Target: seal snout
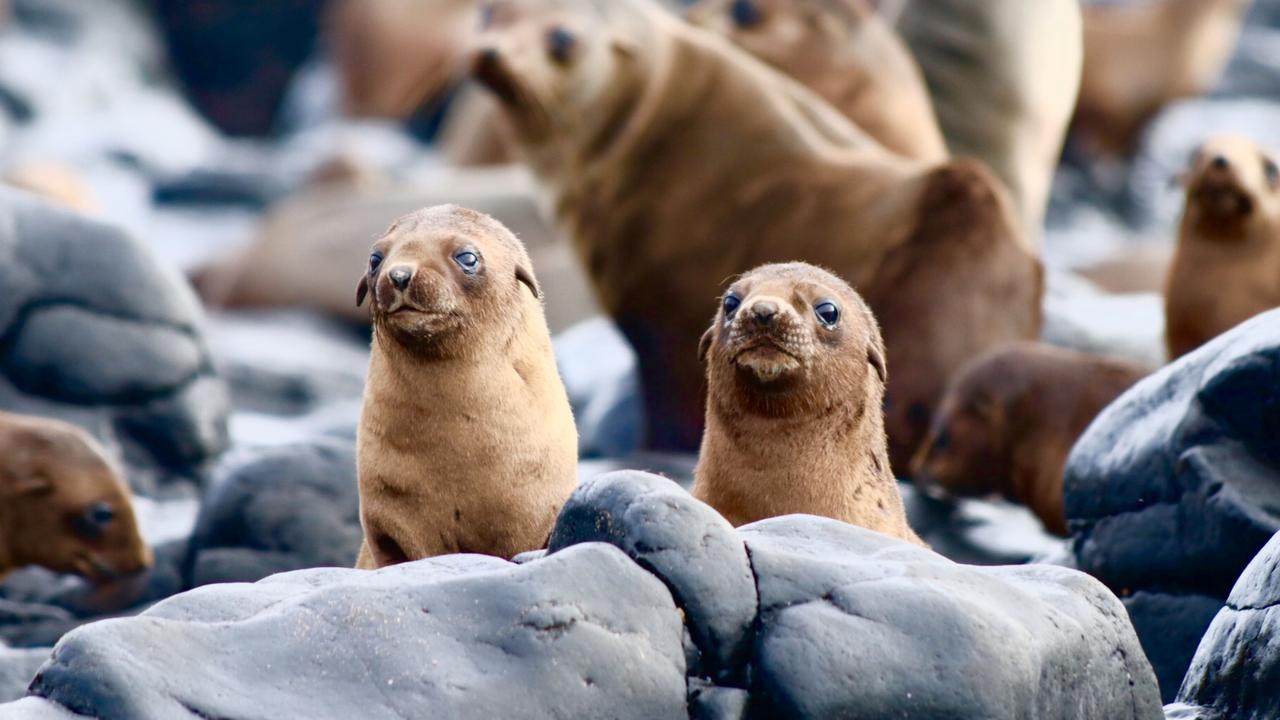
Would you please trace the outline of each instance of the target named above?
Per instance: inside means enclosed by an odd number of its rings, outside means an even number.
[[[773,325],[778,317],[779,309],[778,304],[770,300],[757,300],[751,307],[751,314],[753,322],[760,327],[768,327]]]
[[[405,266],[400,266],[392,269],[388,272],[388,277],[393,287],[400,291],[406,290],[414,274],[413,270]]]

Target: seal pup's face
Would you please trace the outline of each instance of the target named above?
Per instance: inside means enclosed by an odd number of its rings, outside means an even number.
[[[729,401],[750,413],[773,416],[819,413],[848,399],[865,397],[867,381],[873,381],[882,396],[886,372],[883,345],[876,321],[862,299],[845,282],[827,271],[801,263],[763,266],[737,279],[725,292],[712,327],[704,335],[700,351],[707,365],[712,398]]]
[[[1004,405],[994,394],[986,377],[970,373],[952,385],[935,415],[929,432],[911,464],[910,475],[917,489],[935,498],[954,497],[983,497],[996,494],[1002,484],[997,478],[1004,470],[1000,449],[1004,416]]]
[[[1188,170],[1183,179],[1187,195],[1187,212],[1199,224],[1214,229],[1242,228],[1258,217],[1271,218],[1280,216],[1280,166],[1252,140],[1231,136],[1219,136],[1206,141],[1193,153]]]
[[[37,565],[59,572],[75,573],[99,584],[139,573],[152,565],[153,555],[140,536],[126,483],[96,441],[78,429],[53,423],[34,424],[0,413],[0,500],[8,505],[8,527],[4,528],[9,555],[14,563]]]
[[[635,74],[623,71],[639,63],[647,26],[645,8],[637,6],[637,0],[486,0],[481,7],[481,27],[471,54],[471,75],[497,98],[524,145],[535,144],[553,138],[578,137],[598,131],[600,127],[616,120],[611,109],[632,91],[622,78]]]
[[[688,11],[687,17],[692,23],[723,36],[768,63],[791,72],[801,69],[802,57],[814,52],[825,53],[823,49],[844,44],[850,35],[858,31],[863,21],[874,13],[862,0],[703,0]]]
[[[525,322],[520,293],[528,293],[537,300],[540,296],[524,246],[505,227],[481,213],[453,206],[443,206],[419,211],[400,218],[372,248],[365,274],[357,286],[357,306],[369,298],[375,331],[420,354],[436,357],[458,356],[493,342],[504,342]]]

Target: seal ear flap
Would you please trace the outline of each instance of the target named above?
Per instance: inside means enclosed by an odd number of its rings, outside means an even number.
[[[700,362],[705,363],[714,338],[714,328],[709,328],[700,339],[698,351],[698,358]]]
[[[872,342],[868,349],[868,362],[876,371],[882,384],[887,384],[887,364],[885,358],[884,348],[881,344]]]
[[[516,265],[515,274],[517,280],[527,286],[533,294],[536,299],[542,300],[543,296],[532,274],[528,269],[521,265]]]
[[[639,47],[635,42],[629,39],[615,36],[611,40],[610,46],[616,56],[629,59],[636,57],[639,53]]]
[[[369,280],[367,275],[363,276],[358,284],[356,294],[356,306],[360,307],[363,305],[369,291]]]

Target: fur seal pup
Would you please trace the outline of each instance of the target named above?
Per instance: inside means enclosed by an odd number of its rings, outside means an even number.
[[[16,568],[34,564],[58,572],[79,574],[97,585],[140,573],[152,566],[153,556],[140,535],[127,484],[98,442],[78,427],[59,421],[0,412],[0,578]]]
[[[544,545],[559,509],[576,484],[577,436],[567,395],[558,375],[537,284],[525,248],[509,230],[488,216],[455,206],[439,206],[402,216],[374,246],[366,273],[357,290],[357,305],[370,297],[373,329],[372,355],[357,443],[357,464],[364,540],[356,567],[375,568],[448,553],[480,553],[506,558]]]
[[[1280,170],[1275,159],[1251,140],[1234,136],[1217,136],[1204,143],[1194,154],[1184,180],[1187,202],[1181,222],[1179,240],[1166,285],[1166,343],[1170,359],[1176,359],[1259,313],[1280,306]]]
[[[735,526],[785,514],[809,514],[829,517],[920,544],[922,540],[910,529],[896,481],[889,466],[882,406],[887,374],[884,343],[872,311],[846,282],[826,271],[802,262],[761,266],[734,281],[725,293],[711,327],[702,338],[700,352],[707,366],[706,426],[692,494],[716,509]]]
[[[907,47],[883,18],[863,0],[702,0],[685,15],[691,22],[721,35],[815,91],[886,148],[905,157],[932,162],[943,161],[949,156],[920,70]]]
[[[1253,0],[1158,0],[1148,2],[1084,6],[1084,67],[1074,129],[1085,147],[1093,152],[1130,155],[1144,126],[1161,109],[1174,100],[1202,95],[1218,79],[1234,51],[1244,20]]]
[[[897,27],[923,71],[944,137],[953,155],[977,157],[987,163],[1010,190],[1030,238],[1039,242],[1050,189],[1080,87],[1083,50],[1080,0],[910,0],[902,12]]]
[[[925,443],[912,464],[912,481],[926,493],[962,497],[999,495],[1029,507],[1051,533],[1068,535],[1063,500],[1063,473],[1070,450],[1099,412],[1150,372],[1135,363],[1099,357],[1037,343],[1018,343],[979,358],[953,378]]]
[[[489,28],[479,35],[473,73],[499,100],[527,162],[547,190],[552,216],[576,250],[604,307],[637,351],[651,448],[694,449],[700,441],[705,412],[698,344],[707,323],[700,304],[720,294],[722,280],[763,264],[799,260],[827,267],[853,283],[881,320],[895,371],[889,381],[887,414],[892,460],[904,473],[951,371],[1000,343],[1039,336],[1041,284],[1039,262],[1027,245],[1001,184],[978,162],[960,159],[933,166],[900,158],[883,148],[812,92],[714,34],[688,25],[648,0],[507,0],[493,3]]]

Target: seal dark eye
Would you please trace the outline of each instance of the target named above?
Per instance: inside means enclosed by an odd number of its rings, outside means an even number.
[[[1267,158],[1264,161],[1264,171],[1267,183],[1273,188],[1280,187],[1280,169],[1274,161]]]
[[[469,250],[465,250],[455,254],[454,259],[466,274],[474,274],[478,268],[480,263],[480,259],[477,253]]]
[[[115,517],[115,511],[111,504],[104,501],[92,503],[86,510],[86,518],[93,524],[100,527],[111,523]]]
[[[763,12],[755,0],[734,0],[730,8],[730,14],[735,24],[741,28],[749,28],[759,24],[763,19]]]
[[[570,61],[577,42],[576,38],[572,33],[562,26],[556,26],[548,31],[546,40],[548,53],[553,60],[564,65]]]
[[[382,263],[383,259],[382,253],[375,252],[370,256],[369,263],[369,270],[371,274],[376,272]]]
[[[824,301],[815,306],[815,313],[821,322],[828,327],[833,327],[838,323],[840,316],[840,311],[838,307],[835,303],[828,301]]]
[[[479,24],[481,29],[489,29],[493,25],[496,9],[493,3],[485,3],[480,7]]]
[[[726,320],[731,319],[741,304],[741,300],[734,292],[729,292],[724,296],[723,303],[723,309]]]

